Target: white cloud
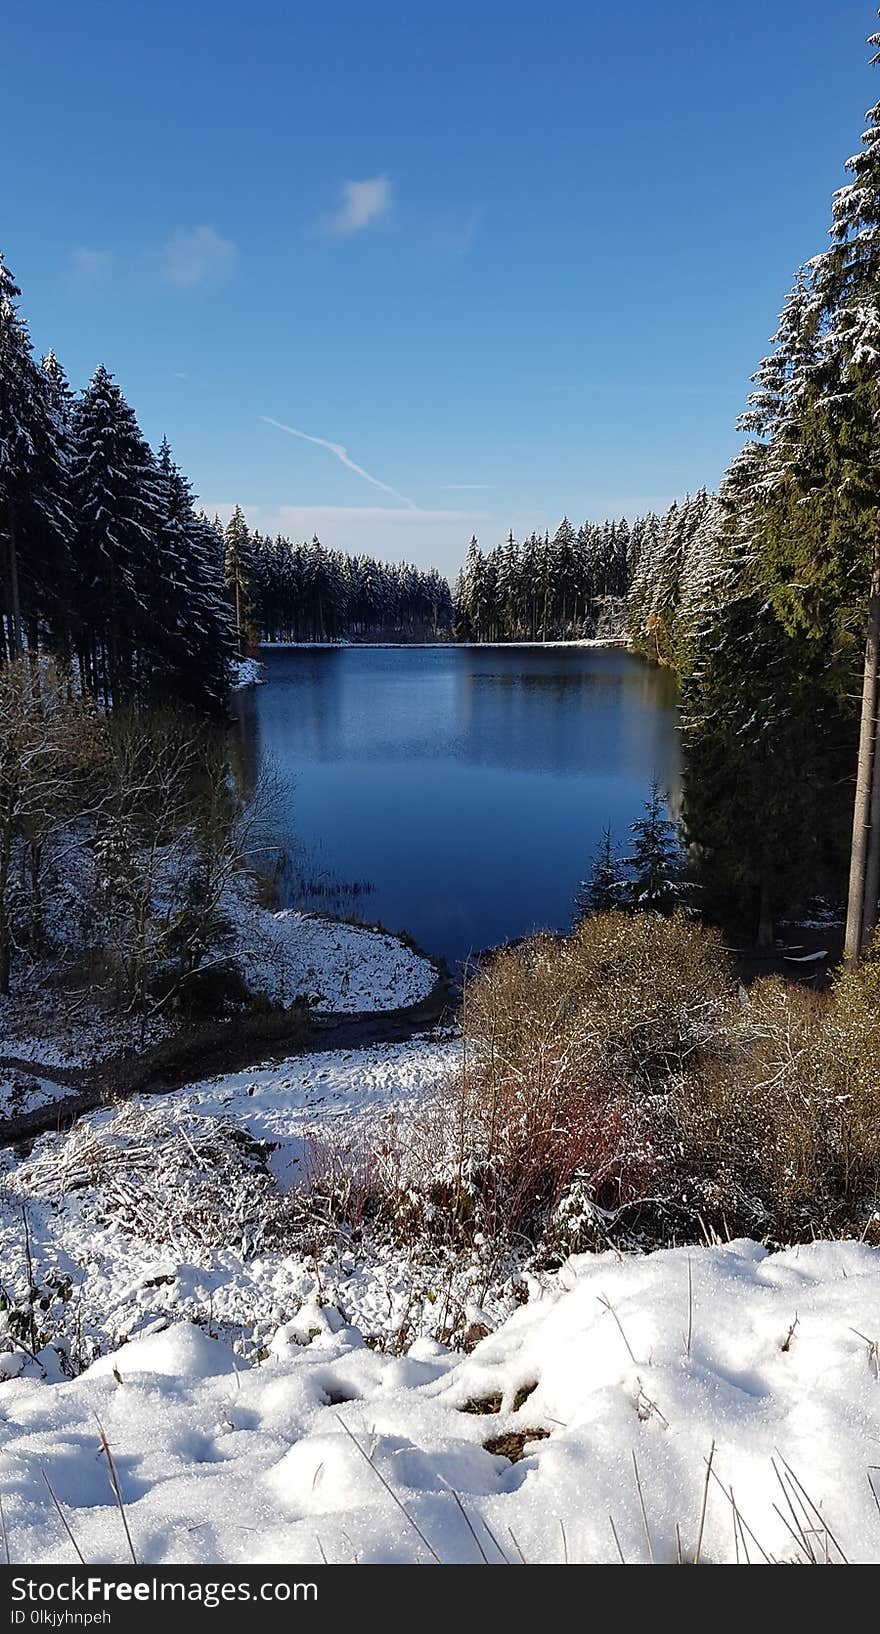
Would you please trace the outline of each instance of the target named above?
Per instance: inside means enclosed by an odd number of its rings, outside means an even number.
[[[415,502],[371,474],[352,460],[343,445],[313,435],[292,427],[267,416],[261,416],[262,421],[292,436],[324,448],[333,453],[344,466],[363,478],[369,483],[398,499],[410,510],[418,510]]]
[[[389,214],[392,204],[392,185],[386,174],[371,178],[346,181],[341,188],[339,205],[333,213],[322,218],[321,225],[324,231],[332,235],[349,236],[364,229]]]
[[[95,286],[106,282],[112,274],[114,258],[113,251],[82,246],[75,249],[70,255],[70,267],[75,280],[82,285]]]
[[[163,281],[178,288],[194,288],[208,282],[222,281],[234,275],[238,265],[238,247],[231,241],[223,238],[212,225],[202,224],[189,229],[176,229],[158,252],[159,273]]]

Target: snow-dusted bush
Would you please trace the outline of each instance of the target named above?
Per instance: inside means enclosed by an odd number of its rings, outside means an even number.
[[[538,937],[497,957],[468,987],[463,1013],[464,1055],[458,1082],[404,1127],[400,1149],[373,1145],[356,1181],[358,1219],[380,1222],[399,1241],[469,1253],[476,1247],[497,1265],[508,1253],[548,1262],[614,1241],[641,1246],[739,1232],[778,1242],[809,1238],[818,1232],[871,1235],[880,1225],[880,960],[841,975],[830,994],[818,994],[777,978],[759,983],[742,999],[716,933],[682,920],[608,914],[587,919],[569,939]],[[352,1177],[329,1189],[347,1221],[352,1219]]]
[[[664,1086],[670,1074],[686,1069],[700,1053],[720,1046],[738,1013],[736,986],[718,932],[675,917],[606,913],[584,919],[569,938],[536,937],[493,960],[469,987],[464,1026],[481,1070],[492,1075],[528,1076],[533,1083],[583,1082],[585,1075],[641,1091]]]
[[[172,1119],[161,1100],[152,1105],[125,1102],[111,1114],[78,1122],[59,1149],[47,1144],[19,1167],[18,1185],[35,1198],[59,1198],[95,1187],[95,1217],[157,1246],[168,1246],[181,1258],[215,1247],[230,1247],[244,1254],[256,1253],[281,1239],[286,1230],[286,1204],[269,1169],[267,1149],[232,1122],[177,1113]]]
[[[829,994],[815,993],[774,977],[757,983],[750,993],[745,1019],[746,1034],[737,1053],[704,1064],[677,1084],[670,1102],[682,1170],[696,1181],[701,1198],[734,1229],[787,1241],[822,1230],[843,1234],[876,1232],[880,1199],[880,963],[870,962],[841,974]]]
[[[36,1273],[28,1256],[24,1255],[23,1275],[0,1282],[0,1380],[9,1373],[4,1365],[5,1358],[20,1351],[35,1362],[41,1351],[61,1338],[61,1343],[56,1345],[57,1354],[67,1362],[66,1371],[74,1371],[65,1334],[73,1293],[73,1284],[70,1275],[56,1269]]]

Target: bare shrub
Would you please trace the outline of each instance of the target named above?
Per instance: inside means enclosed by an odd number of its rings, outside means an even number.
[[[171,710],[145,713],[116,712],[108,727],[108,757],[94,840],[97,874],[96,910],[99,933],[113,960],[117,1004],[148,1017],[199,992],[196,972],[204,972],[207,960],[222,965],[232,934],[225,912],[227,894],[235,878],[271,848],[269,825],[276,792],[272,775],[262,780],[245,803],[231,776],[222,732]],[[202,998],[209,996],[202,978]]]
[[[398,1241],[469,1250],[482,1245],[497,1259],[514,1244],[535,1244],[551,1225],[554,1242],[568,1242],[588,1206],[613,1211],[641,1196],[662,1167],[646,1092],[667,1088],[670,1074],[723,1040],[739,1009],[732,980],[717,936],[679,920],[609,914],[591,918],[568,940],[541,935],[496,957],[467,987],[462,1015],[463,1057],[458,1084],[407,1122],[404,1137],[384,1131],[365,1164],[346,1159],[345,1171],[319,1179],[330,1212],[359,1227],[366,1218],[392,1231]]]
[[[103,727],[92,702],[74,695],[69,675],[53,660],[34,662],[24,656],[0,668],[0,995],[9,993],[13,943],[11,904],[13,855],[20,848],[28,890],[26,937],[33,953],[40,949],[44,927],[45,854],[50,837],[62,824],[74,821],[88,803],[90,777],[103,754]]]
[[[869,1235],[880,1202],[880,958],[842,974],[827,995],[774,978],[757,983],[748,995],[738,993],[717,933],[682,920],[610,915],[592,917],[570,938],[537,937],[496,957],[467,987],[462,1017],[463,1051],[459,1078],[406,1119],[388,1118],[361,1134],[360,1146],[321,1152],[300,1208],[323,1245],[335,1238],[393,1242],[428,1263],[477,1272],[490,1287],[525,1265],[547,1266],[571,1253],[614,1244],[646,1248],[674,1242],[748,1234],[773,1243],[807,1240],[818,1233]]]
[[[815,993],[774,977],[758,983],[751,991],[739,1047],[728,1057],[718,1058],[685,1075],[675,1088],[670,1101],[682,1172],[699,1183],[703,1200],[750,1230],[757,1225],[781,1241],[822,1230],[861,1230],[876,1208],[880,1189],[880,963],[870,962],[840,974],[830,994]]]
[[[646,1091],[664,1086],[669,1076],[684,1070],[702,1055],[726,1047],[729,1031],[736,1023],[739,1006],[730,964],[717,929],[696,924],[679,915],[667,919],[644,913],[632,917],[611,913],[584,920],[572,937],[571,950],[581,994],[581,1023],[592,1051],[617,1078]]]
[[[529,1075],[541,1082],[583,1077],[585,1069],[632,1088],[651,1090],[691,1062],[698,1053],[716,1045],[737,1015],[736,990],[718,932],[677,918],[609,913],[586,918],[567,940],[541,936],[497,957],[468,988],[464,1028],[481,1063],[488,1062],[492,1071],[523,1070],[527,1053]]]

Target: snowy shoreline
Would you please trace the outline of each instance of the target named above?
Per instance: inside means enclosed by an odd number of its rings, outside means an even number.
[[[261,642],[261,651],[306,650],[384,650],[502,650],[567,648],[631,650],[631,643],[627,637],[609,637],[543,641],[475,642],[354,642],[346,640],[327,642],[267,641]]]
[[[818,1242],[773,1253],[752,1240],[622,1255],[615,1250],[571,1256],[557,1271],[522,1268],[489,1278],[478,1257],[451,1269],[425,1239],[418,1248],[344,1231],[323,1246],[292,1222],[277,1235],[285,1204],[310,1186],[321,1152],[354,1175],[360,1154],[381,1155],[391,1131],[416,1126],[425,1102],[453,1093],[461,1071],[461,1041],[453,1032],[400,1044],[289,1057],[97,1110],[37,1140],[29,1154],[0,1153],[0,1260],[13,1314],[0,1313],[0,1489],[13,1561],[67,1562],[71,1546],[40,1472],[44,1467],[87,1563],[113,1563],[126,1558],[118,1508],[97,1454],[96,1415],[120,1467],[127,1518],[141,1563],[419,1562],[433,1555],[444,1563],[477,1563],[481,1547],[496,1563],[672,1563],[677,1557],[709,1563],[880,1560],[870,1446],[880,1439],[880,1407],[875,1336],[880,1329],[880,1252],[861,1242]],[[450,1301],[466,1324],[464,1353],[447,1342]],[[780,1481],[800,1520],[800,1533],[779,1519]],[[36,1344],[28,1327],[27,1285],[39,1290]]]
[[[322,914],[261,907],[254,898],[253,882],[243,876],[223,906],[234,933],[230,952],[252,997],[285,1008],[304,998],[316,1016],[377,1015],[405,1010],[426,1001],[445,977],[442,967],[399,937],[378,927],[341,921]],[[151,1023],[144,1041],[140,1039],[137,1017],[123,1017],[80,1005],[66,1015],[50,989],[36,1005],[29,990],[0,1002],[0,1060],[22,1065],[0,1067],[0,1122],[52,1106],[77,1090],[71,1074],[83,1075],[133,1051],[178,1039],[185,1046],[188,1032],[161,1016]]]
[[[233,667],[234,677],[231,683],[231,691],[237,691],[252,686],[266,684],[266,679],[262,664],[257,660],[249,658],[236,661]]]

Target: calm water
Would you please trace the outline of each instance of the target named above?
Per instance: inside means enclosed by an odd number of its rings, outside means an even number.
[[[288,838],[297,847],[297,865],[285,887],[289,902],[343,911],[408,932],[425,948],[456,963],[471,952],[544,926],[570,925],[574,893],[607,823],[621,839],[640,811],[651,777],[657,775],[676,803],[680,781],[674,685],[668,676],[623,651],[572,649],[355,649],[271,651],[265,655],[268,684],[238,695],[239,728],[248,776],[270,761],[286,781],[283,816]],[[345,889],[360,883],[373,888],[361,896]]]

